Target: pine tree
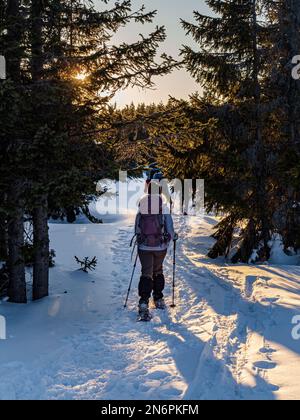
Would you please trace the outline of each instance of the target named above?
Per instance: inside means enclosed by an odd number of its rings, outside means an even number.
[[[217,206],[230,215],[224,220],[232,223],[227,227],[225,222],[221,224],[227,233],[226,242],[223,235],[219,236],[222,246],[218,242],[210,255],[215,257],[225,252],[231,244],[234,227],[240,222],[247,222],[240,239],[240,245],[232,260],[248,262],[254,248],[260,249],[260,259],[269,258],[269,243],[272,226],[272,214],[268,204],[268,162],[266,148],[266,134],[264,130],[265,115],[263,105],[265,100],[262,81],[266,67],[264,63],[265,51],[269,41],[269,29],[264,19],[264,2],[256,0],[232,1],[208,0],[207,3],[218,16],[210,17],[195,12],[196,25],[183,21],[183,27],[200,45],[200,51],[194,51],[187,46],[182,51],[188,70],[204,88],[206,97],[214,107],[211,117],[216,116],[219,134],[215,133],[219,142],[218,148],[220,153],[215,162],[211,161],[214,169],[210,171],[208,182],[217,175],[213,183],[216,195],[213,199]],[[228,155],[236,149],[236,155]],[[216,180],[220,182],[218,188]],[[224,182],[227,187],[224,191]],[[218,162],[221,166],[217,167]]]
[[[277,136],[279,145],[276,150],[278,177],[276,184],[276,199],[277,207],[275,217],[275,224],[283,239],[286,250],[293,249],[297,251],[300,247],[300,197],[299,193],[300,175],[299,157],[300,153],[300,81],[292,71],[295,66],[294,59],[299,55],[300,47],[300,5],[298,1],[288,0],[287,1],[271,2],[269,12],[274,22],[274,33],[272,37],[273,44],[270,54],[270,77],[268,81],[269,95],[273,103],[272,114],[272,124],[278,131],[272,135]],[[274,56],[279,58],[274,60]]]
[[[22,3],[23,35],[22,42],[17,43],[17,53],[22,55],[22,65],[19,69],[20,101],[19,125],[9,126],[14,137],[20,130],[22,141],[14,160],[22,177],[16,177],[16,181],[25,181],[17,186],[22,192],[22,217],[26,206],[26,213],[31,216],[34,229],[34,246],[35,258],[33,270],[33,298],[38,299],[48,294],[49,245],[48,228],[48,218],[51,213],[63,214],[75,208],[86,209],[89,202],[95,195],[95,182],[104,177],[113,176],[116,172],[112,139],[117,130],[112,125],[113,120],[109,103],[115,93],[129,85],[152,87],[154,76],[167,74],[178,64],[167,55],[163,55],[159,63],[155,62],[158,47],[165,38],[165,28],[157,28],[148,36],[143,36],[134,44],[113,45],[113,35],[122,27],[130,22],[147,23],[154,21],[155,12],[145,12],[144,7],[134,12],[130,1],[126,0],[116,4],[109,10],[96,11],[92,2],[77,0],[50,0],[46,2],[39,0],[31,0]],[[7,53],[13,49],[9,43],[13,37],[4,35],[10,22],[4,19],[0,40],[0,45],[4,44],[3,52],[9,58],[11,69],[15,60]],[[8,196],[16,197],[9,174],[11,166],[5,165],[1,169]],[[11,225],[20,233],[24,223],[19,213],[18,224]],[[8,229],[8,242],[16,240],[17,232]],[[9,125],[10,119],[3,104],[2,110]],[[11,220],[11,209],[7,203],[7,218]],[[11,284],[17,284],[16,278],[11,277]],[[19,237],[18,243],[21,251],[22,245]],[[12,109],[13,119],[17,114]],[[10,155],[11,147],[5,151]],[[5,93],[7,99],[8,84]]]
[[[23,33],[24,27],[20,0],[7,0],[5,9],[1,8],[3,14],[1,20],[1,52],[5,56],[7,65],[6,70],[7,80],[1,82],[1,130],[1,156],[4,164],[1,171],[4,176],[1,181],[1,195],[2,201],[1,205],[2,221],[2,239],[7,236],[9,279],[9,289],[8,293],[11,301],[18,303],[26,303],[25,265],[23,256],[24,236],[23,226],[24,216],[24,198],[23,194],[25,181],[22,173],[16,166],[19,156],[19,151],[23,144],[21,116],[22,112],[21,83],[22,79],[21,70],[21,61],[23,57]]]

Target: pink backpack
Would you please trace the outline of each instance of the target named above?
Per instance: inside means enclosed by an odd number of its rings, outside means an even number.
[[[164,241],[164,224],[163,215],[142,215],[141,213],[139,220],[139,227],[140,231],[138,239],[138,243],[149,247],[157,247],[162,245]]]
[[[148,247],[158,247],[162,245],[165,240],[164,236],[165,232],[165,224],[164,217],[162,213],[162,201],[160,197],[159,204],[159,214],[151,214],[151,200],[149,196],[148,206],[148,214],[140,213],[138,217],[138,242],[140,245],[144,245]]]

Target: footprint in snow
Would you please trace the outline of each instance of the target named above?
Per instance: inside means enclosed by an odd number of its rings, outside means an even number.
[[[170,376],[169,373],[161,371],[157,371],[150,373],[148,376],[149,379],[157,380],[161,380],[165,379],[165,378]]]
[[[277,366],[277,364],[273,362],[267,361],[259,361],[254,363],[254,367],[258,369],[268,370],[275,369]]]
[[[271,348],[265,347],[264,347],[260,349],[260,353],[264,354],[268,354],[275,353],[278,351],[276,350]]]
[[[280,299],[281,298],[277,297],[275,298],[264,298],[263,297],[262,302],[268,303],[272,303],[270,304],[278,302]]]
[[[251,298],[253,294],[255,282],[257,281],[257,277],[255,276],[248,276],[246,277],[245,290],[245,294],[247,298]]]

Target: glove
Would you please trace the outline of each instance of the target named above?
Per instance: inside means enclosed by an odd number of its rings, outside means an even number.
[[[164,239],[166,243],[167,243],[171,242],[172,238],[172,236],[168,233],[167,232],[164,236]]]
[[[174,235],[173,241],[177,241],[179,238],[178,234],[176,232]]]

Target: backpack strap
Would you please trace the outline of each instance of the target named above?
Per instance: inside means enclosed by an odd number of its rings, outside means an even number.
[[[141,218],[141,213],[139,212],[136,217],[135,230],[135,236],[139,235],[141,232],[140,224]]]
[[[162,230],[162,234],[163,236],[166,232],[166,227],[165,216],[164,214],[160,214],[159,216],[161,229]]]
[[[137,235],[137,233],[135,233],[132,238],[130,242],[130,246],[131,248]]]

